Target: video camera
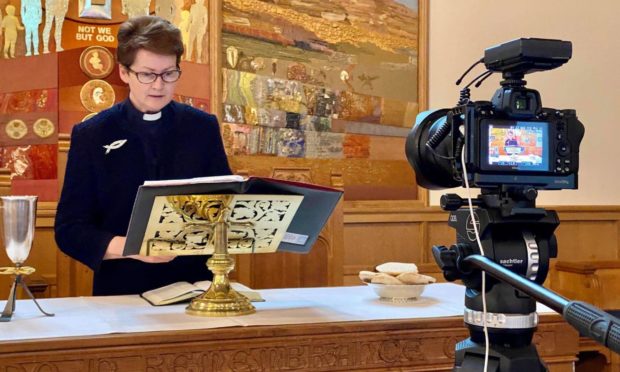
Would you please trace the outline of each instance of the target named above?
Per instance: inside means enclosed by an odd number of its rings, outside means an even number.
[[[485,344],[487,335],[492,352],[490,362],[502,371],[540,371],[545,370],[531,341],[537,325],[536,301],[531,296],[540,292],[549,270],[550,259],[557,256],[557,242],[554,232],[560,222],[556,212],[536,207],[535,201],[539,189],[577,189],[579,146],[584,134],[584,126],[577,118],[575,110],[543,108],[539,92],[525,87],[524,74],[553,69],[566,63],[572,57],[572,43],[565,41],[530,38],[514,40],[485,50],[484,56],[470,67],[456,84],[479,63],[484,63],[486,70],[462,89],[457,107],[420,113],[406,141],[406,155],[415,172],[418,184],[428,189],[441,189],[462,186],[480,187],[482,192],[470,204],[456,194],[443,194],[440,205],[450,213],[448,225],[456,230],[456,244],[449,246],[433,246],[433,256],[448,281],[461,280],[466,285],[464,321],[470,332],[470,338],[456,345],[455,371],[482,370],[480,363],[486,355]],[[501,86],[489,101],[471,101],[469,87],[476,82],[476,87],[495,72],[502,72]],[[536,288],[525,295],[506,283],[507,276],[521,283],[520,289]],[[485,282],[481,269],[504,273]]]
[[[442,189],[465,185],[462,168],[466,167],[470,186],[484,188],[511,187],[537,189],[576,189],[579,160],[579,146],[584,134],[584,126],[577,118],[575,110],[543,108],[540,95],[536,90],[525,88],[524,74],[553,69],[567,62],[572,57],[572,43],[567,41],[529,38],[521,38],[486,49],[484,57],[471,67],[466,73],[478,63],[484,62],[487,70],[461,91],[461,99],[456,107],[426,112],[419,114],[406,142],[407,157],[416,174],[417,184],[428,189]],[[491,101],[469,101],[469,86],[479,79],[478,85],[494,72],[502,72],[503,80]],[[463,165],[460,156],[463,151],[465,156]]]

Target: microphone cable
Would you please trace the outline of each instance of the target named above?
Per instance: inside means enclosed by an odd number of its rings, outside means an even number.
[[[483,247],[480,238],[476,216],[473,209],[473,205],[467,173],[465,159],[465,151],[461,151],[461,161],[463,173],[463,178],[465,182],[465,186],[467,193],[468,207],[477,242],[481,255],[485,256]],[[489,348],[489,338],[487,324],[487,313],[486,290],[486,274],[482,269],[482,285],[483,323],[483,329],[485,340],[485,350],[484,367],[483,372],[488,372]]]

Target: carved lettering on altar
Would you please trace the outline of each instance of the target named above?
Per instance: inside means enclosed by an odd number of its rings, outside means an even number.
[[[343,367],[356,365],[356,359],[354,353],[356,343],[344,343],[340,344],[332,343],[329,344],[317,345],[312,346],[312,367],[318,368],[325,367]]]
[[[251,370],[257,368],[256,364],[252,369],[254,360],[248,356],[248,352],[244,350],[233,353],[232,357],[229,361],[229,366],[234,370]]]
[[[101,359],[96,361],[95,362],[95,368],[91,370],[93,370],[99,372],[112,372],[121,371],[121,370],[116,362],[110,359]]]
[[[377,365],[383,363],[379,357],[379,350],[380,344],[376,342],[361,342],[359,350],[360,358],[360,365],[367,366]]]
[[[176,371],[190,372],[209,371],[251,371],[296,370],[312,371],[325,370],[358,370],[409,367],[414,368],[424,366],[445,366],[453,361],[455,342],[467,337],[465,330],[458,329],[456,333],[452,332],[414,332],[388,330],[381,332],[342,334],[336,337],[308,335],[296,338],[294,342],[285,341],[286,337],[271,337],[220,342],[196,341],[186,344],[182,342],[173,344],[167,342],[158,348],[139,351],[134,351],[134,355],[127,355],[126,344],[107,350],[89,351],[81,350],[84,359],[61,360],[62,355],[40,358],[35,362],[12,361],[8,363],[0,363],[0,372],[34,372],[77,371],[107,372],[118,371],[144,371],[153,372]],[[556,348],[553,344],[561,334],[543,326],[542,334],[534,337],[541,355],[555,355]],[[166,353],[158,354],[164,348]]]
[[[380,344],[379,354],[382,360],[389,363],[395,363],[399,358],[401,353],[399,348],[398,341],[394,340],[388,340],[390,341],[385,341]]]
[[[205,370],[216,370],[214,369],[204,369],[205,361],[202,353],[198,352],[196,353],[185,353],[152,355],[146,356],[145,362],[146,366],[146,371],[151,372],[180,371],[193,372],[197,372]]]
[[[421,342],[417,340],[402,340],[401,345],[402,354],[405,360],[409,361],[418,360],[422,360],[426,359],[424,354],[421,350]]]
[[[67,361],[63,362],[48,362],[36,363],[28,362],[5,365],[0,368],[0,371],[5,372],[60,372],[70,370],[85,370],[83,361]]]
[[[379,354],[382,360],[388,364],[395,363],[399,363],[409,361],[418,361],[426,359],[420,348],[420,342],[416,340],[388,340],[382,342],[379,349]]]
[[[307,368],[308,366],[308,360],[306,352],[306,348],[301,346],[297,347],[293,346],[288,348],[287,359],[287,363],[290,368],[294,369]]]
[[[459,340],[455,336],[451,336],[443,340],[443,349],[445,356],[449,359],[454,359],[455,357],[455,348],[456,344]]]

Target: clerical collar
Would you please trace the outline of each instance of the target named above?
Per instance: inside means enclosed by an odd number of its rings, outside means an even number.
[[[170,104],[164,107],[163,109],[156,113],[144,113],[139,110],[134,106],[129,98],[127,98],[124,105],[126,114],[132,121],[139,122],[149,123],[153,122],[158,121],[167,115],[164,111],[169,110]]]
[[[162,112],[160,111],[156,113],[144,113],[143,116],[143,120],[148,121],[155,121],[160,119],[162,115]]]

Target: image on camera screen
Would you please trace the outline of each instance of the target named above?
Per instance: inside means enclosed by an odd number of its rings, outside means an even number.
[[[488,131],[488,165],[497,169],[508,169],[534,171],[548,171],[548,150],[545,145],[548,143],[548,128],[546,122],[525,122],[517,121],[510,124],[489,124]]]

